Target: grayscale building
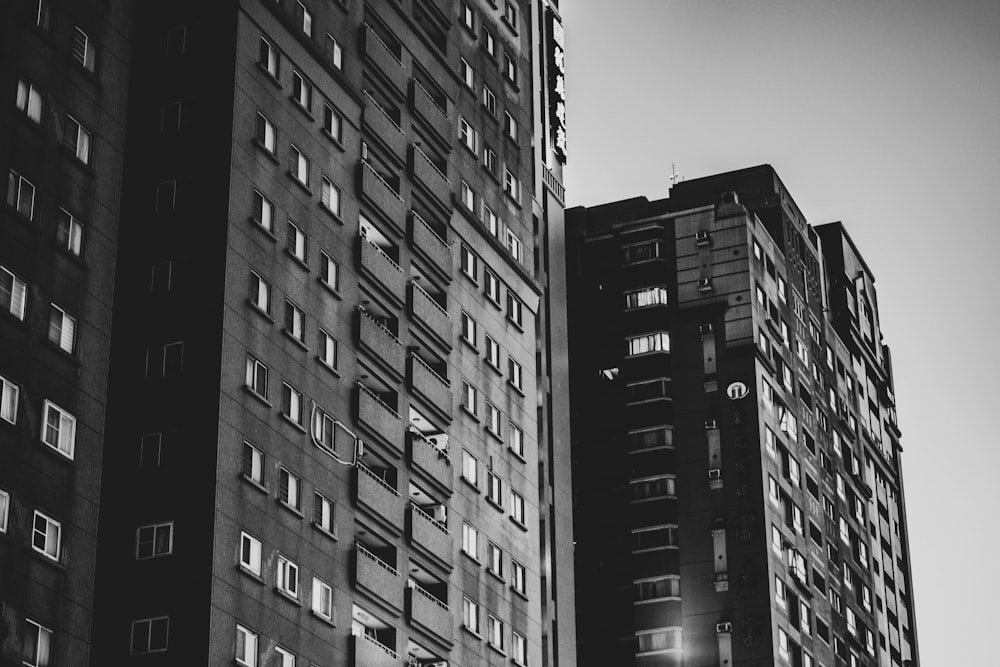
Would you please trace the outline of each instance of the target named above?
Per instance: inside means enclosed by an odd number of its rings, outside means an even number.
[[[889,349],[882,341],[873,274],[841,222],[811,227],[771,166],[762,166],[675,184],[666,200],[638,198],[568,211],[568,262],[578,649],[579,665],[790,666],[797,667],[917,667],[918,662],[900,453]]]

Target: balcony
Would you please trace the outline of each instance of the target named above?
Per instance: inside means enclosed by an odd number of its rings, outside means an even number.
[[[431,442],[418,432],[411,430],[409,434],[410,442],[410,459],[413,465],[428,476],[450,495],[452,491],[453,481],[453,468],[450,458],[445,450],[441,449]]]
[[[395,527],[398,533],[401,519],[402,500],[399,494],[395,489],[364,465],[360,463],[356,466],[357,490],[357,502],[372,511],[379,517],[383,519],[391,526]]]
[[[409,590],[409,603],[410,619],[413,624],[423,628],[442,639],[449,644],[453,644],[454,618],[448,606],[412,581]]]
[[[365,56],[384,76],[394,86],[401,91],[405,89],[407,77],[404,65],[396,55],[372,29],[366,25],[364,43]]]
[[[441,376],[423,360],[419,356],[411,355],[410,370],[410,387],[428,400],[438,411],[450,418],[452,414],[452,404],[453,400],[450,382]]]
[[[410,543],[420,548],[450,568],[452,563],[453,540],[446,525],[436,520],[415,504],[410,504]]]
[[[413,177],[426,191],[437,199],[438,203],[450,211],[452,196],[452,184],[445,173],[441,171],[421,149],[414,145],[412,148],[411,165]]]
[[[415,115],[444,140],[450,144],[453,139],[453,124],[447,114],[447,110],[442,108],[431,96],[426,89],[414,79],[411,85],[411,106]]]
[[[363,122],[365,126],[394,154],[402,158],[406,147],[406,137],[402,130],[394,119],[390,117],[387,111],[369,94],[365,92],[366,104],[365,102]]]
[[[395,335],[372,315],[367,310],[360,310],[359,341],[372,355],[393,371],[400,378],[404,372],[405,353],[403,345]]]
[[[398,191],[390,185],[368,161],[362,160],[361,165],[362,195],[374,204],[383,214],[385,218],[397,227],[402,227],[404,214],[404,202]]]
[[[353,634],[354,650],[354,667],[397,667],[401,664],[398,654],[390,648],[383,645],[373,638],[363,634]]]
[[[414,211],[411,226],[412,240],[414,247],[424,255],[450,279],[452,268],[452,246],[434,230],[434,229]]]
[[[417,322],[421,324],[450,348],[452,337],[452,323],[448,312],[423,289],[415,283],[411,283],[411,312]]]
[[[395,449],[402,450],[402,421],[399,415],[374,392],[364,385],[359,383],[358,388],[358,420],[370,430],[378,435]]]
[[[362,236],[360,246],[361,267],[379,282],[386,292],[399,302],[402,302],[405,288],[405,277],[399,265],[379,247]]]

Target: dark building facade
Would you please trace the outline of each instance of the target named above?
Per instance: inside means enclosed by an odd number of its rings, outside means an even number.
[[[634,199],[568,211],[573,453],[578,649],[579,665],[753,665],[911,667],[918,665],[900,459],[890,359],[879,328],[874,276],[840,222],[811,228],[772,168],[762,166],[676,184],[665,200]]]
[[[217,3],[148,3],[135,17],[111,360],[107,441],[102,479],[93,664],[310,665],[552,665],[575,664],[566,352],[565,292],[563,271],[561,55],[562,41],[557,2],[459,1],[249,0]]]
[[[129,60],[130,5],[99,1],[59,2],[20,0],[0,4],[0,84],[5,102],[0,106],[0,168],[3,172],[4,202],[0,209],[0,616],[0,664],[30,666],[84,664],[90,649],[101,462],[105,443],[108,364]]]

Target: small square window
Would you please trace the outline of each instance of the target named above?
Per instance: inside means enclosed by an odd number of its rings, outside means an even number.
[[[282,382],[282,405],[281,407],[282,415],[295,424],[301,426],[302,422],[303,409],[302,402],[302,393],[286,382]],[[297,508],[297,501],[294,506]]]
[[[84,68],[92,73],[96,71],[97,53],[95,44],[81,28],[75,27],[72,54],[74,61]]]
[[[59,561],[61,554],[61,523],[55,520],[41,512],[37,510],[34,512],[32,538],[32,548],[37,552],[54,561]]]
[[[58,214],[56,238],[58,245],[67,250],[74,255],[79,257],[82,253],[83,242],[84,238],[84,225],[70,213],[64,209],[60,209]]]
[[[63,455],[72,460],[74,456],[77,422],[76,417],[46,399],[44,403],[43,416],[42,441]]]

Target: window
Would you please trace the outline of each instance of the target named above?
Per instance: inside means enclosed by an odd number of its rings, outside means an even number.
[[[638,480],[631,480],[632,500],[643,500],[656,498],[675,497],[676,493],[676,482],[674,476],[661,476]]]
[[[50,666],[52,647],[53,632],[32,620],[25,618],[25,635],[22,647],[23,655],[23,664],[32,667],[46,667]]]
[[[326,47],[327,49],[327,57],[329,61],[336,69],[343,69],[343,54],[341,45],[339,43],[331,34],[327,33]]]
[[[290,175],[298,182],[309,189],[309,175],[310,163],[308,158],[292,143],[289,153],[290,157],[289,170]]]
[[[86,33],[78,27],[75,27],[72,54],[74,60],[85,69],[91,72],[96,72],[96,46]]]
[[[275,646],[274,649],[278,659],[276,667],[295,667],[296,661],[294,654],[279,646]]]
[[[634,309],[668,304],[668,295],[666,287],[650,287],[625,293],[625,308],[629,310]]]
[[[765,426],[765,449],[772,460],[777,460],[777,438],[773,431],[769,427]]]
[[[523,383],[522,368],[521,364],[514,360],[513,356],[508,356],[508,371],[510,384],[518,390],[523,392]]]
[[[307,247],[307,238],[304,232],[293,222],[289,221],[287,226],[286,245],[286,251],[291,255],[302,263],[306,263]]]
[[[324,208],[339,217],[341,214],[341,192],[340,188],[333,184],[329,179],[324,176],[322,180],[321,191],[321,202]]]
[[[152,433],[143,435],[140,439],[139,466],[141,470],[157,469],[160,465],[160,461],[162,445],[162,433]]]
[[[323,125],[323,131],[330,137],[338,142],[342,141],[343,121],[343,117],[332,107],[328,104],[324,104]]]
[[[488,146],[484,146],[483,155],[483,166],[489,173],[495,177],[497,176],[498,162],[497,154],[493,149]]]
[[[478,561],[478,530],[467,523],[463,523],[462,540],[463,538],[462,551],[474,559]]]
[[[166,651],[168,647],[169,617],[159,617],[155,618],[132,621],[131,651],[132,655]]]
[[[19,387],[15,384],[4,377],[0,375],[0,418],[12,424],[16,423],[19,394]]]
[[[339,361],[339,341],[323,329],[319,328],[320,345],[319,360],[322,364],[331,369],[337,370]]]
[[[495,37],[488,28],[484,26],[482,30],[482,42],[484,50],[495,60],[497,56],[497,43]]]
[[[37,87],[20,79],[17,86],[16,103],[18,110],[25,114],[28,118],[37,124],[41,124],[44,105],[44,94]]]
[[[512,490],[510,494],[511,502],[511,518],[520,525],[525,525],[525,501],[524,497],[515,491]]]
[[[241,537],[240,558],[239,563],[242,568],[259,577],[261,575],[262,553],[262,543],[256,538],[245,532],[241,532]]]
[[[73,355],[75,344],[76,319],[54,304],[52,304],[50,314],[48,333],[49,341],[68,353]]]
[[[270,299],[271,287],[269,283],[253,270],[251,270],[250,279],[250,291],[249,298],[251,305],[260,311],[266,314],[270,314]]]
[[[242,462],[242,473],[245,478],[262,486],[264,482],[264,453],[258,448],[246,441],[243,442]]]
[[[82,223],[71,214],[64,209],[60,209],[58,215],[56,238],[58,245],[76,256],[81,256],[84,233],[84,227]]]
[[[786,661],[790,659],[789,638],[787,634],[783,629],[779,628],[778,631],[778,652],[779,656]]]
[[[478,133],[465,118],[460,118],[460,129],[459,133],[462,144],[475,154],[477,152],[478,142]]]
[[[478,281],[478,267],[479,259],[469,247],[463,244],[460,251],[461,267],[463,273],[474,281]]]
[[[474,73],[472,68],[468,62],[464,58],[460,58],[459,71],[461,80],[464,82],[465,86],[470,89],[474,89]]]
[[[302,310],[290,302],[286,300],[285,311],[285,332],[299,342],[304,342],[304,314]]]
[[[484,202],[483,207],[483,221],[492,236],[499,238],[500,234],[500,230],[499,219],[495,212],[488,206]]]
[[[509,445],[510,449],[518,456],[524,458],[524,434],[523,430],[512,422],[509,422],[509,433],[510,431]]]
[[[680,577],[672,576],[670,577],[637,581],[635,582],[636,590],[636,601],[654,600],[671,597],[680,597]]]
[[[340,266],[335,260],[324,252],[321,252],[321,266],[320,279],[322,283],[334,291],[338,291],[340,287]]]
[[[478,338],[478,324],[464,309],[461,314],[462,332],[462,338],[474,347],[476,346]]]
[[[517,67],[513,58],[505,52],[504,55],[504,74],[508,81],[517,86]]]
[[[166,522],[138,527],[137,534],[136,559],[141,560],[172,554],[173,532],[173,522]]]
[[[7,196],[7,204],[18,211],[18,213],[29,220],[33,220],[36,187],[29,181],[11,169],[9,173]]]
[[[525,636],[515,631],[512,631],[511,644],[512,660],[517,664],[522,666],[527,664],[527,649]]]
[[[511,587],[517,592],[523,595],[526,595],[526,569],[522,564],[514,560],[511,561],[512,581]]]
[[[260,38],[258,64],[272,77],[277,79],[279,74],[279,54],[275,47],[262,36]]]
[[[292,99],[302,108],[307,112],[311,110],[312,86],[298,71],[293,71],[292,76]]]
[[[504,131],[507,136],[517,142],[518,134],[517,122],[509,112],[505,111],[504,114]]]
[[[466,450],[463,450],[463,458],[462,477],[473,485],[478,487],[478,461],[471,453]]]
[[[273,232],[273,214],[274,210],[273,203],[256,189],[253,196],[253,218],[256,223],[269,232]]]
[[[474,12],[467,2],[462,2],[461,4],[463,25],[471,31],[474,31],[475,23],[475,16]]]
[[[523,246],[520,240],[512,230],[508,228],[506,231],[506,248],[516,262],[521,263],[523,258]],[[517,194],[510,195],[516,199],[519,199],[520,186],[515,179],[516,188],[515,189]]]
[[[521,328],[523,324],[523,303],[516,297],[512,291],[508,290],[507,295],[507,318],[519,328]]]
[[[66,146],[76,157],[76,159],[85,164],[90,164],[91,148],[93,146],[94,134],[83,126],[79,121],[71,116],[66,115]]]
[[[266,401],[268,392],[268,367],[259,360],[253,357],[248,355],[246,367],[246,387]]]
[[[484,269],[485,291],[486,296],[498,306],[500,305],[500,282],[498,278],[493,272],[488,269]]]
[[[626,338],[628,356],[659,352],[670,352],[670,340],[668,332],[655,332],[653,333],[630,337]]]
[[[463,625],[472,632],[478,634],[479,632],[479,605],[468,597],[463,597]]]
[[[489,364],[497,370],[500,370],[500,347],[496,340],[487,334],[485,335],[486,347],[486,359]]]
[[[298,566],[285,556],[279,555],[277,560],[276,577],[276,585],[279,591],[293,598],[298,599]]]
[[[632,551],[639,551],[657,549],[677,546],[677,526],[668,525],[667,526],[647,527],[632,530]]]
[[[273,123],[265,116],[258,111],[257,117],[255,138],[258,144],[274,156],[276,150],[276,129]]]
[[[510,0],[505,0],[504,5],[503,20],[516,34],[517,16],[517,6]]]
[[[313,23],[313,19],[312,15],[307,8],[302,2],[298,2],[296,10],[296,19],[303,33],[308,37],[312,37]]]
[[[460,187],[460,201],[469,211],[475,211],[475,193],[466,181],[462,180]]]
[[[496,97],[492,90],[484,83],[483,88],[482,103],[491,116],[496,117],[497,113],[497,102]]]
[[[48,0],[37,0],[33,4],[37,5],[37,9],[32,12],[34,19],[35,25],[43,31],[48,31],[50,26],[50,8]]]
[[[325,582],[314,576],[312,584],[311,607],[314,614],[328,621],[333,621],[333,594],[332,587]]]
[[[467,381],[463,381],[463,386],[462,407],[474,416],[477,414],[478,394],[478,390]]]
[[[42,441],[68,458],[73,459],[75,446],[76,424],[76,418],[47,399],[44,403]]]
[[[35,510],[33,521],[32,548],[52,560],[59,561],[61,554],[61,523],[51,518],[40,511]]]
[[[8,528],[8,519],[10,504],[10,498],[9,493],[3,490],[0,490],[0,533],[6,533]]]
[[[300,481],[298,477],[282,466],[279,470],[279,479],[280,483],[279,492],[279,501],[292,510],[298,511],[300,503]]]
[[[628,446],[631,451],[661,447],[672,447],[672,426],[658,426],[656,427],[648,428],[631,431],[628,435]]]
[[[331,535],[334,533],[334,506],[333,502],[318,492],[314,492],[314,505],[313,524],[318,528]]]
[[[487,553],[487,567],[491,573],[501,578],[503,577],[503,551],[499,546],[492,542],[488,542]]]
[[[488,614],[488,641],[490,645],[501,650],[503,649],[503,644],[504,630],[502,621],[492,614]]]
[[[302,405],[302,393],[286,382],[282,382],[282,415],[298,426],[302,426],[302,416],[303,412]]]
[[[236,624],[236,651],[235,658],[237,663],[246,667],[257,667],[258,661],[258,635],[242,625]]]
[[[26,307],[26,284],[5,268],[0,265],[0,309],[9,313],[19,320],[24,320]]]
[[[623,263],[628,264],[642,262],[661,258],[661,246],[660,241],[656,240],[623,247]]]
[[[492,471],[488,471],[487,476],[487,499],[495,505],[502,507],[502,479]]]

